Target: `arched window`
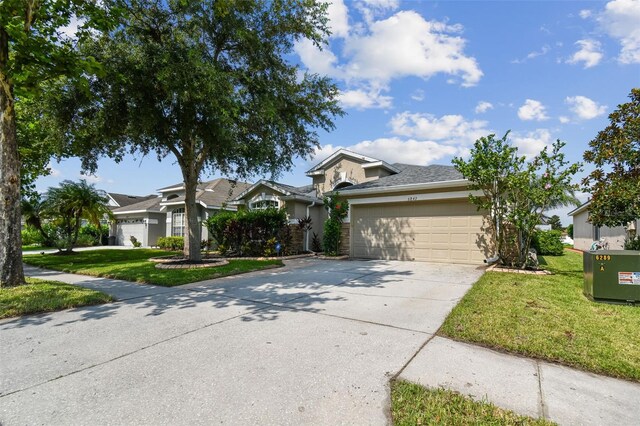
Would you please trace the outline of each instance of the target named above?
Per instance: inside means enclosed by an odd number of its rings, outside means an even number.
[[[333,189],[334,191],[337,190],[347,187],[352,186],[353,184],[353,183],[346,181],[342,182],[341,182],[336,185],[335,186]]]
[[[280,203],[279,198],[273,195],[268,195],[262,192],[262,194],[252,199],[249,204],[249,210],[262,210],[270,208],[278,209],[280,207]]]
[[[185,208],[180,208],[172,211],[172,230],[171,235],[174,236],[184,237],[185,233]]]

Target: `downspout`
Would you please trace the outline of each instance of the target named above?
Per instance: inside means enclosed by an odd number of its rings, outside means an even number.
[[[305,231],[305,251],[309,251],[309,230]],[[306,217],[310,217],[310,208],[314,207],[316,205],[316,201],[313,201],[311,204],[307,205],[306,210]]]

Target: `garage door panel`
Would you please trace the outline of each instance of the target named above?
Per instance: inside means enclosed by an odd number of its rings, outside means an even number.
[[[466,263],[481,263],[486,257],[478,245],[484,218],[466,199],[457,201],[410,203],[395,205],[353,205],[351,232],[352,255],[356,257],[390,259]]]

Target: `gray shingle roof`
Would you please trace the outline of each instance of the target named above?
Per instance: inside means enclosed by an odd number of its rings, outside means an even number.
[[[109,192],[108,195],[121,207],[122,207],[134,204],[157,197],[157,195],[153,195],[141,196],[122,194]]]
[[[219,207],[235,198],[239,194],[249,188],[250,184],[244,182],[232,181],[222,178],[202,183],[197,186],[196,197],[196,202],[202,202],[208,206]],[[169,203],[179,203],[185,201],[185,197],[183,195],[166,201]]]
[[[343,188],[339,192],[346,192],[359,189],[363,189],[384,188],[414,184],[438,182],[464,179],[462,174],[456,170],[453,166],[439,165],[419,166],[396,163],[392,165],[401,171],[399,173],[382,177],[375,180]]]
[[[143,201],[125,206],[113,209],[114,213],[135,211],[139,211],[160,212],[160,203],[162,198],[158,196],[154,196],[154,198],[147,199]]]

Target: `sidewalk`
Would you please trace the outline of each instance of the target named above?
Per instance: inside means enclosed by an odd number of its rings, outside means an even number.
[[[57,271],[43,269],[25,264],[23,264],[24,272],[25,276],[47,280],[51,280],[76,285],[109,294],[118,301],[150,296],[156,294],[183,291],[180,286],[176,287],[165,287],[119,280],[68,273]]]
[[[640,418],[640,384],[598,375],[542,361],[497,352],[478,346],[462,343],[436,336],[428,343],[402,371],[399,378],[433,388],[441,387],[453,390],[480,400],[486,399],[496,405],[528,416],[545,418],[564,425],[637,425]]]

